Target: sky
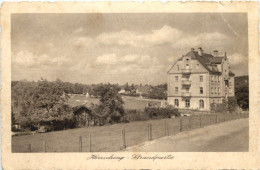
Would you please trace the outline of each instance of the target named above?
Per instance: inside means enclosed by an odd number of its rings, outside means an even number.
[[[58,79],[69,82],[76,83],[92,84],[101,83],[114,83],[125,84],[126,82],[137,84],[151,84],[155,85],[167,82],[167,72],[176,60],[190,51],[191,48],[195,48],[202,47],[205,53],[211,53],[215,50],[218,50],[220,54],[226,53],[230,61],[231,69],[237,76],[244,75],[248,75],[248,32],[247,17],[246,13],[131,13],[108,13],[82,14],[12,14],[11,20],[12,80],[23,80],[38,81],[41,77],[51,81]]]

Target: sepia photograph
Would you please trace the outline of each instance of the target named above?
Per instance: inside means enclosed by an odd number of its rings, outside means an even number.
[[[1,13],[1,159],[3,169],[257,169],[259,165],[259,88],[259,15],[257,2],[109,2],[58,2],[52,3],[44,2],[11,2],[2,4]]]
[[[247,13],[155,13],[151,14],[137,13],[130,13],[52,14],[30,14],[12,14],[11,19],[11,72],[12,152],[106,152],[129,151],[164,152],[247,152],[249,140],[248,122],[249,110],[248,53],[248,34]],[[187,131],[191,133],[182,133]]]

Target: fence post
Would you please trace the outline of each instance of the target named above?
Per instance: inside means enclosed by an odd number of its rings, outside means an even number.
[[[125,129],[122,129],[122,135],[123,147],[125,150],[126,146],[125,135]]]
[[[31,146],[31,144],[29,144],[28,147],[29,152],[31,152],[32,151]]]
[[[79,139],[79,152],[82,152],[82,136],[80,136]]]
[[[91,145],[91,132],[89,135],[89,152],[92,152]]]
[[[167,128],[166,121],[164,121],[165,132],[165,136],[167,136]]]
[[[150,124],[148,122],[148,140],[150,140]]]
[[[218,115],[216,113],[216,125],[218,122]]]
[[[152,124],[150,124],[150,140],[152,140]]]
[[[46,141],[43,141],[43,144],[44,152],[46,152]]]
[[[189,116],[189,128],[191,131],[191,116]]]
[[[182,132],[182,118],[180,116],[180,132]]]
[[[202,115],[200,115],[200,129],[202,126]]]
[[[210,125],[212,123],[211,116],[210,114],[209,118],[210,116]]]

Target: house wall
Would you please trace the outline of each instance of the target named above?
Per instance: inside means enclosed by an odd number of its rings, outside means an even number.
[[[175,96],[177,97],[171,96],[173,97],[168,97],[168,98],[167,102],[177,108],[184,109],[188,109],[186,108],[186,104],[185,100],[188,99],[190,100],[190,105],[189,109],[196,109],[205,111],[210,110],[210,102],[208,97],[193,97],[187,98],[179,97]],[[204,102],[204,108],[200,108],[200,100],[203,100]],[[175,99],[178,99],[179,103],[179,106],[176,106],[175,103]]]
[[[196,59],[192,59],[184,55],[182,58],[175,63],[168,73],[168,98],[167,100],[170,105],[175,105],[174,100],[177,99],[179,100],[179,108],[185,108],[185,100],[188,97],[183,97],[182,92],[190,92],[190,109],[199,109],[199,99],[204,101],[204,110],[210,110],[210,104],[214,102],[215,103],[222,103],[222,101],[225,97],[226,92],[227,93],[227,97],[234,96],[234,77],[229,77],[229,73],[230,69],[228,59],[224,57],[221,64],[217,64],[217,68],[223,73],[220,75],[214,74],[210,74],[206,68],[198,61]],[[189,86],[185,86],[182,84],[182,80],[189,80],[192,84]],[[191,74],[183,74],[183,69],[187,69],[187,64],[189,65],[188,69],[191,69]],[[200,87],[203,87],[203,94],[200,94]],[[225,80],[228,80],[229,88],[225,84]],[[200,76],[203,76],[203,82],[200,82]],[[178,87],[178,92],[174,92],[176,87]],[[176,76],[178,77],[178,81],[176,81]]]
[[[230,97],[234,97],[235,95],[235,91],[234,87],[235,83],[234,77],[230,77],[229,84],[229,95]]]
[[[209,95],[210,91],[209,86],[209,74],[207,70],[196,60],[193,60],[189,58],[184,56],[182,61],[177,61],[170,71],[168,73],[168,103],[172,105],[175,105],[175,99],[179,99],[179,104],[178,108],[186,108],[185,101],[187,98],[182,96],[183,91],[184,92],[188,92],[191,94],[190,101],[190,108],[193,109],[199,109],[199,101],[202,100],[204,101],[204,109],[201,110],[208,110],[209,108]],[[183,74],[181,70],[186,68],[186,64],[189,64],[189,68],[187,69],[191,69],[191,74]],[[191,85],[183,85],[182,81],[185,81],[183,80],[187,80],[191,82]],[[204,88],[203,89],[203,94],[200,93],[200,87]],[[201,76],[203,77],[203,81],[201,83],[200,79],[200,75]],[[178,88],[178,92],[174,91],[177,86]],[[176,81],[176,77],[178,77],[178,81]],[[190,59],[187,62],[186,58]]]

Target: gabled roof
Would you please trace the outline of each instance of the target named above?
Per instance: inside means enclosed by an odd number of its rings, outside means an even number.
[[[210,63],[220,64],[222,62],[223,58],[224,57],[212,57],[214,58],[210,58]]]
[[[191,51],[189,52],[185,55],[179,59],[177,60],[179,61],[183,60],[183,57],[188,56],[192,58],[190,59],[195,59],[199,61],[207,70],[208,71],[212,74],[221,74],[221,72],[216,68],[218,67],[211,67],[212,64],[217,64],[222,62],[223,57],[215,57],[210,54],[204,53],[202,53],[202,56],[199,55],[197,51]]]

